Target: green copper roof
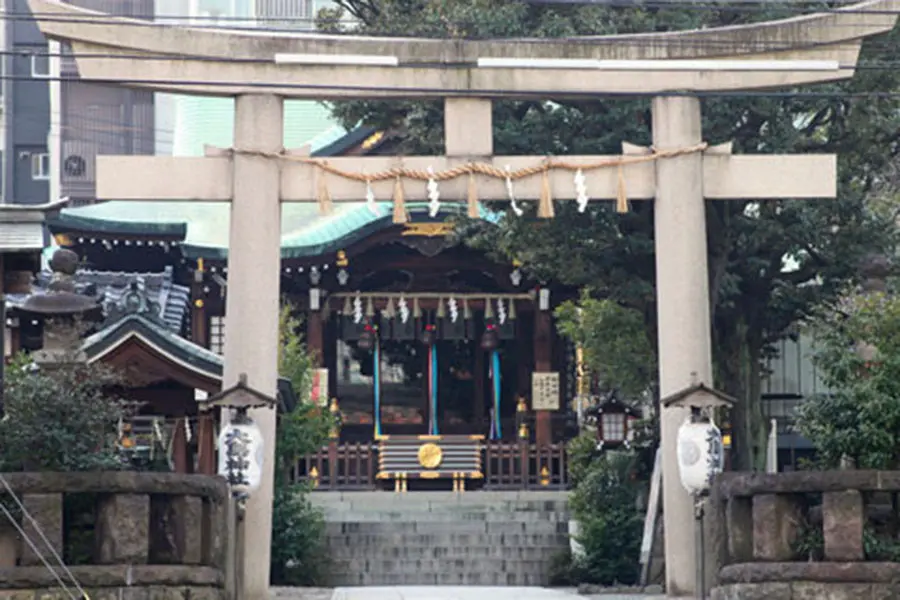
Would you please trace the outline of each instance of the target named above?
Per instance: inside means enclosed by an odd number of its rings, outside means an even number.
[[[206,144],[220,147],[231,147],[233,143],[234,99],[196,96],[176,96],[175,101],[176,123],[173,153],[177,156],[202,156]],[[341,136],[345,133],[331,117],[329,109],[320,102],[305,100],[287,100],[284,107],[284,147],[289,148],[298,148],[313,141],[325,132],[337,129]]]

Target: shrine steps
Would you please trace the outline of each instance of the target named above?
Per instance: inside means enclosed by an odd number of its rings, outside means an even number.
[[[392,493],[388,492],[313,493],[313,502],[324,511],[327,527],[328,545],[333,565],[331,583],[336,586],[423,585],[490,585],[531,586],[548,584],[550,563],[555,556],[569,547],[567,494],[563,492],[469,492],[462,494],[427,492]]]

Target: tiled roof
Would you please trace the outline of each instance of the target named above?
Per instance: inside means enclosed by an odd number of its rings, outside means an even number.
[[[143,279],[145,291],[149,300],[159,307],[159,316],[169,329],[176,333],[181,333],[189,303],[190,291],[188,287],[173,283],[173,272],[171,267],[167,267],[165,271],[158,273],[138,273],[79,270],[75,276],[76,290],[80,293],[98,297],[103,305],[105,312],[118,303],[134,282]],[[35,284],[38,289],[46,289],[53,272],[46,270],[38,273]],[[20,306],[27,298],[28,294],[8,294],[7,298],[10,308]]]

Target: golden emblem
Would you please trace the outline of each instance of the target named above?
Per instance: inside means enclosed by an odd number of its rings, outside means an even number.
[[[421,466],[427,469],[435,469],[441,464],[443,457],[443,453],[441,449],[437,444],[431,443],[426,443],[421,446],[418,451],[418,460]]]

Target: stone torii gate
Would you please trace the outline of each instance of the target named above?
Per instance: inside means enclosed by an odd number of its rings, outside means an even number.
[[[445,98],[446,155],[441,157],[329,158],[327,194],[332,202],[361,201],[369,186],[377,199],[391,198],[399,176],[406,200],[430,199],[420,173],[462,167],[464,176],[481,164],[477,193],[481,201],[510,199],[505,179],[489,169],[526,170],[540,176],[519,178],[514,185],[517,200],[541,200],[543,216],[550,215],[549,194],[564,201],[580,195],[571,172],[583,165],[586,190],[593,200],[622,198],[621,178],[625,180],[629,200],[655,200],[660,387],[663,398],[698,382],[712,384],[704,199],[832,198],[836,192],[835,156],[732,156],[727,146],[704,149],[699,99],[694,94],[791,86],[852,77],[862,38],[892,29],[900,0],[871,0],[832,12],[746,26],[683,32],[557,40],[444,40],[257,33],[162,26],[86,11],[52,0],[28,0],[43,33],[52,39],[71,43],[82,78],[160,91],[236,97],[234,149],[200,158],[142,157],[101,157],[98,161],[98,198],[126,200],[190,200],[231,202],[224,386],[232,385],[246,372],[250,385],[266,394],[275,394],[280,250],[280,202],[324,202],[325,169],[299,153],[283,152],[283,98]],[[606,93],[651,94],[654,155],[639,157],[565,157],[565,167],[532,168],[547,161],[542,157],[492,157],[491,98],[548,99],[594,96]],[[662,431],[667,587],[669,597],[693,595],[695,564],[691,498],[680,486],[675,451],[676,432],[685,417],[683,409],[667,408],[662,413]],[[261,489],[249,500],[243,590],[248,600],[267,598],[271,520],[274,413],[255,414],[266,438],[268,467]],[[439,185],[442,200],[466,201],[470,177],[442,178]],[[393,174],[378,181],[367,176],[385,171]],[[600,162],[618,169],[591,168]]]

